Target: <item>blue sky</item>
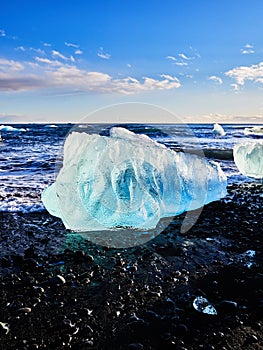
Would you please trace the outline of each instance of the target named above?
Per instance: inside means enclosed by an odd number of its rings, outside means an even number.
[[[156,105],[173,113],[186,122],[225,122],[263,123],[263,2],[259,0],[233,0],[209,1],[203,0],[123,1],[15,1],[9,0],[1,4],[0,25],[0,123],[43,122],[76,122],[99,108],[103,108],[113,104],[123,104],[123,114],[125,115],[125,103],[134,102]],[[136,120],[127,112],[127,121],[174,122],[167,117],[164,121],[162,115],[151,117],[142,115]],[[115,116],[109,116],[108,122],[112,121]]]

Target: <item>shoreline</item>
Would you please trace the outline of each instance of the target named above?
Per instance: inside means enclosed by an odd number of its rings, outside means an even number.
[[[124,249],[116,249],[98,246],[66,231],[59,219],[50,216],[47,212],[24,214],[0,213],[2,225],[0,232],[1,247],[0,258],[1,277],[0,281],[2,291],[0,313],[0,322],[7,324],[8,332],[1,325],[0,330],[1,343],[4,349],[113,349],[182,349],[261,349],[263,345],[262,318],[263,304],[262,255],[261,210],[263,185],[259,183],[248,183],[240,185],[228,185],[228,197],[205,206],[197,222],[190,231],[180,235],[180,227],[185,214],[176,217],[160,235],[143,245]],[[207,315],[194,309],[193,302],[197,296],[204,296],[217,309],[217,315]]]

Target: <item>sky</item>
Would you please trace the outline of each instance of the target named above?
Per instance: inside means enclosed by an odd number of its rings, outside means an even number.
[[[34,122],[39,123],[78,122],[85,118],[89,122],[115,122],[112,104],[121,106],[123,122],[174,122],[172,115],[184,122],[263,123],[263,0],[151,0],[100,0],[96,1],[24,0],[9,0],[1,3],[0,24],[0,124]],[[145,113],[145,108],[132,110],[131,105],[136,104],[156,106],[158,113]],[[101,115],[96,110],[105,110]]]

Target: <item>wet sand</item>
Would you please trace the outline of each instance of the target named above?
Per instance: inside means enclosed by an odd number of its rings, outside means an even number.
[[[228,186],[228,196],[220,201],[206,205],[195,225],[185,234],[180,233],[180,228],[185,215],[177,216],[162,233],[144,245],[123,249],[117,249],[99,246],[65,230],[60,220],[50,216],[47,212],[27,214],[0,213],[0,239],[1,243],[0,260],[1,277],[0,282],[1,293],[0,302],[0,342],[2,349],[140,349],[211,349],[263,349],[262,317],[263,305],[262,238],[262,217],[263,187],[259,182]],[[217,315],[209,315],[193,308],[193,300],[202,296],[216,309]]]

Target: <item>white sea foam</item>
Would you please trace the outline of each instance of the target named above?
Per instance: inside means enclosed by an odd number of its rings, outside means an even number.
[[[0,131],[16,132],[23,132],[27,131],[26,129],[22,128],[15,128],[11,126],[7,125],[1,125],[0,127]]]
[[[45,128],[57,128],[57,125],[52,124],[50,125],[45,125]]]
[[[245,128],[244,130],[244,134],[248,136],[262,136],[263,138],[263,127],[261,126],[256,126],[249,128]]]

